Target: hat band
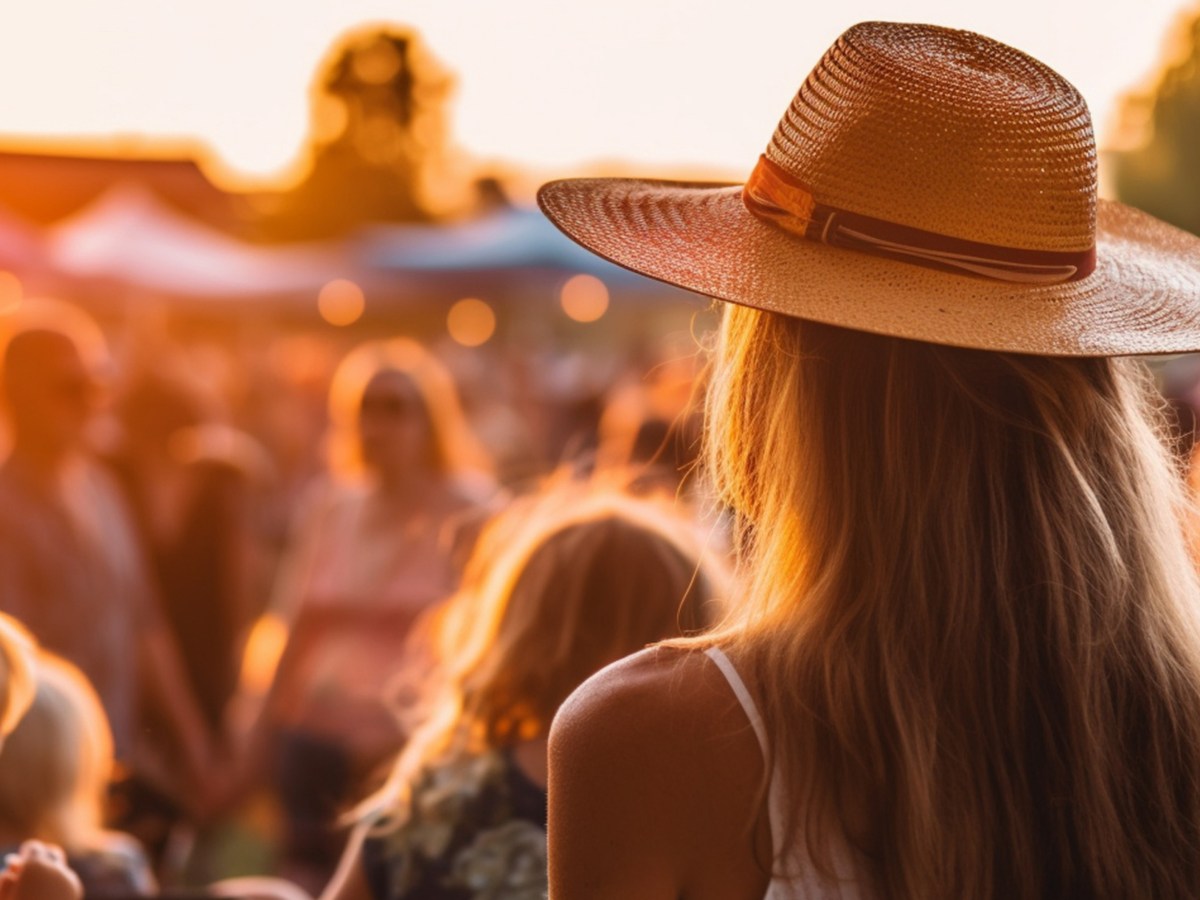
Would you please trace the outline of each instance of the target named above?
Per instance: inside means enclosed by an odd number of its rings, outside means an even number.
[[[1052,284],[1081,280],[1093,271],[1096,263],[1095,246],[1079,253],[1022,249],[961,239],[860,214],[817,203],[810,189],[763,155],[742,190],[743,203],[751,213],[803,238],[937,269],[1008,282],[1032,284]]]

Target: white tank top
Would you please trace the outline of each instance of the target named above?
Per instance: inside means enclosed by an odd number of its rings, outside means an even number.
[[[858,883],[847,851],[834,846],[832,853],[832,861],[838,877],[833,879],[822,876],[809,858],[802,835],[790,846],[785,846],[783,828],[787,818],[788,802],[783,792],[783,785],[778,765],[772,773],[768,789],[768,814],[774,854],[773,873],[783,873],[773,875],[763,900],[867,900],[868,896]],[[743,709],[755,733],[765,762],[770,759],[768,737],[764,721],[746,685],[725,653],[716,647],[706,649],[706,654],[723,674]]]

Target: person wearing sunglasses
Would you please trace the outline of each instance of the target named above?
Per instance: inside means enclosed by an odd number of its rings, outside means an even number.
[[[341,839],[333,824],[347,801],[360,795],[362,779],[397,751],[405,739],[385,698],[385,686],[404,671],[421,668],[421,640],[417,624],[425,613],[456,590],[461,566],[494,492],[489,463],[467,426],[451,376],[432,354],[413,340],[395,339],[362,344],[342,360],[330,388],[330,482],[318,487],[299,515],[293,545],[277,579],[273,610],[288,626],[288,637],[249,749],[251,772],[271,770],[286,816],[284,875],[313,890],[326,883],[341,853]],[[265,734],[274,734],[275,755],[265,754]]]

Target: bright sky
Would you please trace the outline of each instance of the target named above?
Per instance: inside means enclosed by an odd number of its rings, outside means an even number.
[[[276,173],[295,158],[308,126],[307,87],[318,62],[338,33],[368,20],[387,20],[419,27],[436,56],[459,75],[453,122],[457,143],[478,158],[510,161],[554,174],[600,159],[632,161],[662,168],[681,163],[745,172],[760,152],[792,95],[824,49],[852,22],[875,18],[925,21],[984,32],[1037,56],[1073,80],[1090,102],[1102,145],[1116,97],[1154,72],[1182,0],[834,0],[457,0],[15,0],[0,6],[0,134],[11,137],[140,134],[153,138],[200,138],[236,171],[251,175]]]

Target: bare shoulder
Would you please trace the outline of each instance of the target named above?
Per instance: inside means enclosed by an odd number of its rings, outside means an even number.
[[[760,789],[764,769],[761,752],[748,719],[718,667],[700,650],[655,648],[633,655],[601,671],[582,685],[559,710],[550,738],[550,776],[551,882],[566,896],[694,897],[754,895],[761,887],[761,861],[756,854],[764,836]],[[578,893],[586,884],[607,885],[609,889]]]
[[[597,772],[628,785],[646,780],[666,791],[673,788],[694,795],[698,785],[712,785],[702,793],[704,799],[720,800],[720,786],[758,784],[763,772],[762,755],[752,725],[721,671],[701,650],[661,647],[648,649],[621,660],[591,677],[564,703],[554,721],[550,739],[550,764],[561,772],[579,772],[595,782]],[[730,772],[731,763],[745,777],[739,778]]]
[[[698,650],[656,647],[647,649],[614,663],[592,676],[572,694],[560,709],[553,730],[560,739],[576,732],[589,739],[594,728],[609,733],[627,730],[631,733],[676,739],[688,736],[679,732],[681,725],[709,729],[717,720],[729,717],[736,721],[739,707],[723,675],[705,654]]]

